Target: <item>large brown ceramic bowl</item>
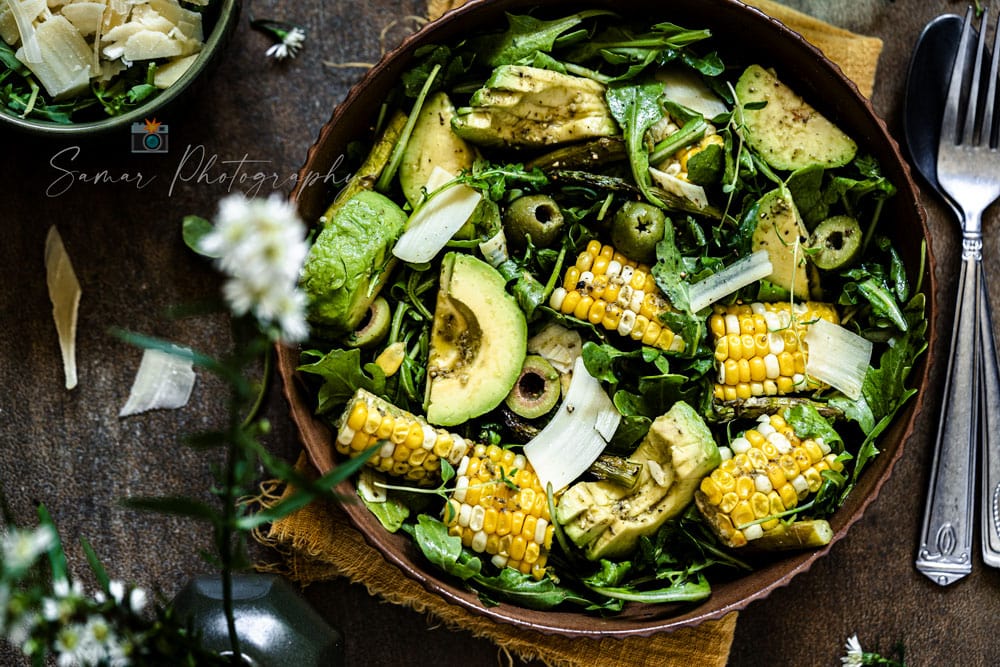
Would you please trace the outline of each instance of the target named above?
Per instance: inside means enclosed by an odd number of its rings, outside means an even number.
[[[928,235],[913,181],[897,145],[871,107],[841,71],[795,33],[769,17],[734,0],[673,0],[661,4],[636,0],[550,0],[476,0],[425,27],[371,69],[336,110],[309,153],[294,198],[305,221],[316,221],[330,202],[335,191],[314,176],[326,174],[346,153],[349,142],[367,137],[381,102],[421,45],[456,41],[476,30],[491,29],[505,25],[504,11],[524,13],[540,8],[567,13],[586,7],[601,7],[648,21],[670,21],[692,28],[709,27],[714,34],[714,44],[728,63],[753,61],[778,69],[780,76],[850,134],[864,150],[875,156],[899,191],[883,212],[880,225],[895,239],[909,266],[919,266],[920,243]],[[387,533],[361,503],[347,503],[343,508],[355,525],[386,558],[433,593],[494,620],[549,634],[572,636],[615,636],[642,635],[694,625],[742,608],[788,582],[826,554],[831,547],[779,556],[751,573],[735,579],[713,583],[712,596],[695,606],[629,605],[621,614],[607,618],[567,611],[535,611],[508,604],[485,608],[476,596],[431,568],[408,537]],[[874,500],[901,454],[921,404],[921,395],[910,401],[880,442],[881,454],[866,470],[844,506],[831,519],[835,542],[841,539]],[[297,376],[298,350],[280,349],[280,367],[292,415],[314,465],[323,473],[334,466],[331,431],[313,416],[314,399]],[[910,382],[924,387],[930,360],[924,357],[913,371]],[[923,283],[928,294],[934,293],[930,262]],[[930,302],[931,332],[935,305]]]

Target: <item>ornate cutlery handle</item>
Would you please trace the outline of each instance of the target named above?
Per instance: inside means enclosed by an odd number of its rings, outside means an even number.
[[[981,364],[982,374],[980,390],[981,406],[981,472],[982,476],[981,519],[982,551],[984,562],[991,567],[1000,567],[1000,432],[1000,370],[998,366],[987,283],[985,273],[981,276],[980,313],[981,343]]]
[[[980,253],[981,239],[966,237],[961,270],[950,356],[928,494],[916,564],[917,569],[940,585],[948,585],[970,573],[973,534],[974,496],[979,403],[978,392],[980,373],[978,362],[979,335]]]

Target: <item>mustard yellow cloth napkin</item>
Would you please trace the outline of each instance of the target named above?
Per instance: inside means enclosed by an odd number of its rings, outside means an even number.
[[[513,655],[559,667],[586,667],[610,664],[646,664],[664,667],[724,667],[727,663],[737,621],[735,611],[716,621],[646,638],[610,639],[571,639],[544,635],[495,623],[435,596],[387,562],[349,523],[343,512],[331,502],[316,502],[270,526],[266,534],[258,534],[259,541],[275,548],[283,557],[279,570],[301,585],[343,576],[366,586],[370,594],[434,617],[448,627],[466,630],[478,637],[487,638]],[[860,36],[825,23],[770,0],[744,0],[799,33],[840,66],[847,77],[854,81],[863,95],[871,96],[882,42],[875,38]],[[464,0],[428,0],[428,15],[432,20],[463,4]],[[279,500],[282,491],[272,485],[259,500],[265,504]],[[304,457],[299,465],[307,469]]]

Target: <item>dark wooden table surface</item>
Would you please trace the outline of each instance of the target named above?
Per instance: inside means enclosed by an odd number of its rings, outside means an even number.
[[[85,570],[77,538],[90,540],[113,576],[171,595],[192,575],[210,570],[196,555],[208,542],[203,530],[183,521],[124,510],[118,500],[133,494],[204,494],[209,480],[205,457],[178,444],[178,435],[220,424],[224,406],[223,388],[201,373],[188,407],[119,420],[141,353],[109,336],[109,327],[124,327],[219,353],[229,345],[226,322],[222,317],[170,318],[169,307],[203,300],[217,290],[218,276],[181,244],[180,221],[185,214],[213,215],[217,200],[229,192],[256,187],[239,174],[268,174],[256,193],[286,192],[312,141],[362,70],[329,63],[372,62],[410,31],[427,9],[420,0],[261,1],[248,5],[228,51],[185,112],[158,119],[170,124],[168,155],[132,155],[127,134],[113,135],[101,143],[53,142],[0,133],[0,388],[0,479],[18,518],[30,523],[36,502],[45,503],[59,524],[78,574]],[[910,665],[992,665],[1000,663],[1000,572],[983,566],[977,555],[972,575],[946,589],[938,588],[913,568],[944,366],[932,369],[932,390],[914,436],[883,493],[845,539],[807,573],[740,613],[731,665],[838,665],[844,640],[856,632],[867,649],[904,642]],[[508,662],[490,642],[432,626],[422,615],[372,599],[361,586],[337,582],[307,588],[308,598],[346,635],[349,663],[358,665],[489,664]],[[790,4],[850,30],[881,37],[885,41],[873,101],[899,139],[904,78],[911,49],[924,23],[940,13],[964,13],[965,3],[951,0],[790,0]],[[47,230],[54,223],[60,229],[83,287],[78,338],[79,387],[66,392],[45,283],[42,251]],[[942,335],[952,319],[957,229],[936,198],[925,196],[939,278]],[[309,38],[300,58],[280,63],[263,58],[269,40],[248,28],[250,9],[259,17],[288,19],[306,26]],[[276,387],[265,406],[275,428],[268,444],[291,457],[297,445]],[[986,253],[998,254],[995,211],[986,223]],[[993,279],[992,301],[1000,307],[1000,280]]]

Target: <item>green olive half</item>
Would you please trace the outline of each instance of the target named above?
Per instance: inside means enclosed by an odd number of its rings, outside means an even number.
[[[504,212],[503,221],[507,240],[515,247],[526,247],[529,235],[534,246],[546,247],[552,244],[559,236],[564,219],[560,206],[548,195],[537,194],[523,196],[513,200]]]
[[[633,261],[644,263],[652,263],[656,258],[656,245],[664,237],[666,218],[662,210],[648,203],[636,201],[627,201],[614,215],[611,224],[611,241],[616,250]]]
[[[359,329],[353,332],[348,336],[347,343],[349,347],[366,347],[382,341],[388,333],[391,322],[391,310],[386,299],[380,296],[375,299],[369,308],[369,313]]]
[[[862,233],[859,223],[852,217],[842,215],[829,218],[821,222],[814,230],[808,244],[809,256],[815,266],[823,270],[834,270],[846,267],[856,258],[860,250],[862,239]]]

